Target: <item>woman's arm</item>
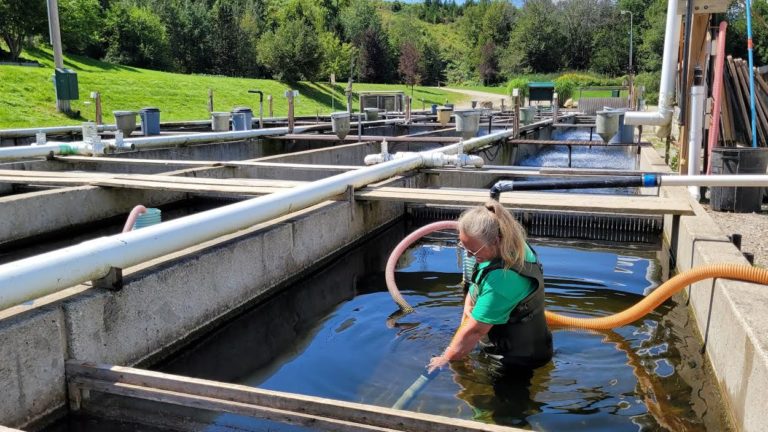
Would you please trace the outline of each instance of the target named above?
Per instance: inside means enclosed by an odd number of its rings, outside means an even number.
[[[493,325],[479,322],[470,316],[467,316],[464,321],[455,334],[451,342],[442,355],[432,358],[428,366],[429,373],[445,365],[449,361],[461,359],[467,355],[473,350],[481,338],[487,334]]]

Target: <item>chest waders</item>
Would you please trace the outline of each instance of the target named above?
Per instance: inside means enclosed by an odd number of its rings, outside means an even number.
[[[537,256],[537,263],[525,262],[520,269],[504,269],[504,263],[501,259],[493,260],[486,268],[480,269],[475,266],[471,279],[479,288],[489,274],[495,271],[514,272],[533,281],[536,289],[521,301],[517,305],[511,312],[508,321],[503,324],[493,325],[488,334],[490,345],[483,348],[485,352],[493,356],[501,356],[501,362],[506,366],[534,368],[540,367],[550,361],[553,355],[552,342],[552,336],[547,325],[545,315],[545,300],[543,272]]]

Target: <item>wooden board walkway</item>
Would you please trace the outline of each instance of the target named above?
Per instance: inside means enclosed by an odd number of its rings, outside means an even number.
[[[193,378],[121,366],[105,365],[76,361],[67,361],[66,369],[70,409],[87,411],[89,404],[99,403],[93,399],[96,392],[219,412],[225,412],[310,427],[314,430],[345,431],[466,432],[516,432],[520,429],[465,420],[311,396],[266,390],[248,386]]]
[[[688,202],[652,196],[625,196],[574,194],[531,192],[513,192],[501,194],[500,202],[506,207],[516,209],[526,209],[587,212],[644,215],[694,215],[693,211]],[[399,201],[409,203],[448,205],[478,205],[490,199],[488,190],[468,189],[417,189],[390,187],[378,187],[376,188],[363,188],[355,193],[356,199],[367,200]]]
[[[251,179],[225,179],[157,175],[51,172],[40,171],[0,170],[0,182],[23,184],[66,186],[90,185],[104,187],[169,191],[246,195],[260,195],[272,193],[308,183],[298,181]],[[501,203],[511,208],[644,215],[692,215],[693,211],[687,202],[652,196],[627,196],[529,192],[502,193]],[[441,205],[476,205],[484,202],[490,197],[487,189],[421,189],[390,187],[367,187],[355,191],[355,200],[378,200]]]

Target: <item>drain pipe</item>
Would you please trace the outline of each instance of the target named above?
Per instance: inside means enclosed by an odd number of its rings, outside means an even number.
[[[679,0],[669,0],[667,9],[665,37],[659,93],[658,112],[647,112],[631,111],[625,113],[625,124],[636,126],[644,125],[659,126],[667,126],[671,123],[675,93],[675,79],[681,28],[680,17],[677,12]]]
[[[703,138],[704,118],[704,113],[706,98],[706,89],[703,83],[703,73],[700,67],[696,67],[694,74],[694,82],[691,89],[690,110],[688,165],[688,175],[691,176],[700,174],[700,157]],[[689,193],[697,202],[700,198],[700,190],[698,186],[689,186]]]
[[[93,155],[93,146],[85,142],[59,143],[53,142],[49,142],[41,145],[19,146],[11,147],[0,147],[0,161],[22,159],[38,157],[49,157],[61,155]]]
[[[259,90],[248,90],[249,93],[258,93],[259,95],[259,128],[263,130],[263,92]]]
[[[378,165],[340,174],[289,189],[173,220],[138,230],[107,237],[98,238],[69,247],[9,263],[0,266],[0,310],[33,299],[88,281],[103,278],[114,268],[127,268],[255,225],[285,214],[303,209],[344,193],[350,187],[359,188],[423,166],[425,161],[436,153],[455,154],[458,149],[458,143],[438,149],[413,154]],[[465,149],[470,150],[510,137],[515,131],[505,130],[463,142]]]

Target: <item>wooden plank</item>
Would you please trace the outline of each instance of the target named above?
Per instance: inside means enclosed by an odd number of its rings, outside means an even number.
[[[260,389],[243,385],[225,383],[126,367],[95,364],[77,361],[68,361],[66,365],[67,380],[82,383],[84,388],[96,381],[103,381],[114,384],[137,386],[170,392],[253,405],[260,407],[369,425],[384,428],[414,432],[424,431],[447,432],[472,432],[476,431],[503,432],[520,431],[517,429],[465,420],[399,410],[388,408],[310,396]]]
[[[268,194],[283,190],[286,188],[280,188],[264,186],[234,186],[207,184],[203,185],[187,184],[179,184],[145,181],[117,179],[100,179],[90,181],[88,184],[95,186],[118,188],[184,192],[195,193],[221,193],[240,194],[257,195]]]
[[[742,125],[745,134],[748,141],[751,142],[752,138],[750,123],[750,114],[745,105],[745,100],[742,89],[743,89],[741,81],[737,73],[732,56],[728,55],[727,58],[727,65],[735,90],[736,100],[742,120]]]
[[[509,208],[604,213],[644,215],[694,215],[688,202],[652,196],[621,196],[526,192],[502,193],[500,202]],[[367,187],[356,192],[355,197],[359,200],[374,200],[451,205],[477,205],[483,203],[490,199],[488,190],[468,189],[414,189],[391,187]]]
[[[384,428],[307,414],[263,407],[244,403],[200,396],[121,383],[112,383],[104,381],[81,378],[77,378],[69,382],[73,385],[93,391],[168,404],[219,412],[224,412],[269,420],[322,430],[346,432],[358,432],[363,431],[382,432],[394,431],[394,429]]]
[[[65,162],[77,162],[96,163],[105,162],[132,165],[140,165],[144,164],[151,165],[185,166],[216,167],[237,167],[241,166],[248,167],[252,166],[257,167],[279,167],[296,168],[320,170],[353,170],[362,168],[365,166],[307,164],[272,162],[260,162],[259,160],[245,161],[179,161],[125,158],[110,157],[104,158],[81,156],[58,156],[53,159]]]
[[[736,59],[734,63],[741,82],[746,86],[746,98],[745,102],[750,109],[749,114],[750,114],[748,124],[751,132],[751,125],[752,121],[751,112],[751,108],[752,104],[749,89],[748,67],[743,59]],[[764,119],[760,110],[759,102],[756,99],[755,104],[755,129],[757,136],[757,142],[766,142],[766,137],[764,129],[762,125]]]

